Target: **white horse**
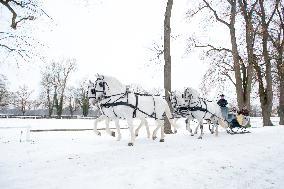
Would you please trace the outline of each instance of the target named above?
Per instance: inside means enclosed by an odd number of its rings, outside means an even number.
[[[114,121],[115,123],[116,128],[117,132],[117,141],[120,141],[121,139],[121,134],[120,130],[119,119],[116,118],[118,117],[115,117],[108,115],[102,113],[101,108],[98,102],[92,98],[92,94],[91,92],[93,84],[92,84],[88,86],[88,90],[89,104],[90,104],[96,107],[96,109],[99,109],[101,113],[101,115],[96,119],[95,120],[93,130],[94,131],[96,135],[101,136],[101,133],[98,131],[97,126],[99,122],[105,121],[105,127],[106,133],[110,135],[111,136],[115,137],[115,135],[116,135],[114,131],[111,131],[109,125],[110,121]],[[138,136],[138,132],[140,128],[144,125],[145,125],[147,134],[147,137],[150,138],[150,132],[147,120],[143,118],[140,118],[140,122],[141,121],[138,127],[135,131],[136,136]]]
[[[193,133],[191,128],[190,126],[190,122],[194,120],[195,118],[193,114],[189,109],[188,106],[188,102],[186,102],[183,96],[183,93],[182,93],[178,91],[172,91],[170,95],[170,99],[173,110],[173,114],[175,119],[175,123],[179,118],[186,118],[185,122],[186,124],[186,130],[190,132],[191,136],[194,136],[194,134],[197,134],[197,131],[200,125],[200,123],[199,122],[195,129],[195,132]],[[210,132],[213,134],[213,129],[211,129],[210,124],[211,124],[210,120],[206,120],[209,127]],[[176,132],[176,130],[173,131]]]
[[[190,122],[193,118],[197,119],[198,123],[198,125],[195,130],[195,133],[197,133],[197,129],[200,127],[201,131],[201,135],[197,138],[202,139],[204,133],[203,132],[203,120],[205,120],[209,123],[213,123],[213,129],[212,127],[211,133],[213,133],[215,127],[215,131],[216,137],[218,134],[218,124],[217,126],[218,122],[222,127],[227,128],[228,126],[224,119],[222,117],[221,111],[219,106],[215,103],[211,101],[209,101],[200,97],[199,93],[194,89],[190,88],[186,88],[184,92],[184,94],[176,93],[172,97],[171,102],[172,100],[172,105],[176,112],[176,114],[179,114],[184,116],[188,118],[187,121],[187,131],[188,129],[192,136],[193,134],[189,124]]]
[[[228,123],[222,116],[221,110],[219,106],[215,102],[207,100],[208,99],[201,98],[199,94],[195,89],[189,87],[185,89],[184,96],[186,102],[188,102],[188,106],[194,117],[199,121],[200,125],[201,133],[199,137],[197,138],[201,139],[204,133],[203,132],[203,119],[212,121],[211,122],[215,128],[215,135],[218,136],[218,124],[224,128],[228,128]]]
[[[157,123],[157,128],[153,131],[152,138],[156,139],[157,130],[161,128],[161,137],[160,142],[164,142],[164,121],[165,115],[171,121],[172,126],[176,127],[172,121],[172,116],[168,105],[165,99],[161,96],[156,96],[131,92],[121,83],[116,79],[112,77],[104,76],[98,76],[96,81],[90,89],[91,94],[89,94],[89,98],[93,100],[94,103],[99,103],[102,113],[110,118],[119,119],[126,119],[129,126],[129,130],[131,135],[131,139],[128,145],[131,146],[134,144],[135,138],[135,134],[133,130],[133,118],[154,118]]]

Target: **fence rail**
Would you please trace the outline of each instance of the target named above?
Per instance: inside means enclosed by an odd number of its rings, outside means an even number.
[[[40,115],[20,115],[4,114],[0,114],[0,118],[7,118],[5,119],[11,118],[28,119],[95,119],[98,117],[96,116],[91,116],[85,117],[76,115],[74,116],[67,115],[63,115],[59,118],[56,116],[51,116],[51,117]]]

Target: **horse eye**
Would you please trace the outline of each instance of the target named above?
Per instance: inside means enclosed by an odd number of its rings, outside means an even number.
[[[99,85],[101,87],[103,87],[103,82],[100,82]]]
[[[91,89],[91,93],[94,94],[95,94],[95,89]]]

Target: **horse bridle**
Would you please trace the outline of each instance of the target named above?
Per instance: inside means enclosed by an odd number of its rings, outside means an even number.
[[[107,82],[103,81],[103,79],[99,78],[98,77],[94,85],[92,86],[95,88],[91,89],[91,94],[95,95],[93,96],[95,97],[89,97],[89,99],[94,98],[98,100],[104,99],[106,96],[106,85],[109,89]],[[97,95],[97,93],[103,93],[103,95],[102,96],[98,98]],[[98,90],[96,89],[98,84],[102,89],[103,90]],[[101,82],[98,81],[102,80],[101,81]]]

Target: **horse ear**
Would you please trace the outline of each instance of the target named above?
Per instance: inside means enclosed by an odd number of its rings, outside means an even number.
[[[92,83],[90,79],[89,82],[90,85],[94,85],[93,81]]]
[[[98,78],[101,76],[97,73],[96,76]]]

